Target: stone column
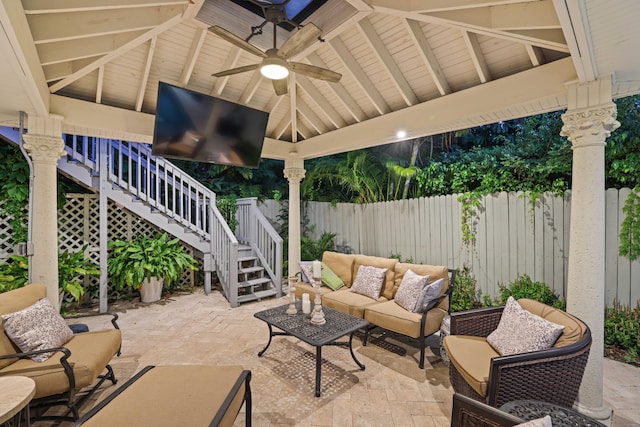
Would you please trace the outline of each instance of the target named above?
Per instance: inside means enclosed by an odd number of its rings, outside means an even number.
[[[293,275],[299,272],[299,263],[301,255],[301,238],[300,223],[301,225],[300,214],[301,209],[300,202],[300,181],[305,177],[304,161],[298,158],[294,152],[285,162],[284,176],[289,180],[289,219],[288,226],[289,230],[288,249],[288,274]]]
[[[603,397],[604,300],[605,282],[605,180],[604,159],[606,139],[620,124],[616,120],[616,107],[611,98],[611,78],[607,77],[590,83],[569,85],[569,108],[562,117],[564,124],[560,135],[566,136],[572,144],[573,154],[569,256],[568,261],[567,310],[581,319],[590,327],[593,340],[587,365],[578,398],[577,409],[588,416],[603,421],[611,418],[611,409],[604,406]]]
[[[40,283],[45,285],[47,289],[47,297],[55,307],[59,309],[57,210],[57,163],[60,157],[65,153],[61,129],[62,117],[53,115],[48,117],[28,116],[28,133],[23,136],[25,142],[24,146],[33,161],[33,205],[30,219],[32,232],[33,254],[30,259],[31,267],[30,283]]]

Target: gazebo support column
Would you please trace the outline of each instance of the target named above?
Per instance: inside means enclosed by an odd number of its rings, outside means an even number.
[[[604,299],[605,277],[605,181],[604,158],[606,139],[620,124],[616,120],[616,107],[611,98],[611,77],[605,77],[585,84],[574,83],[569,85],[568,111],[562,116],[564,124],[561,134],[571,140],[573,152],[570,235],[568,266],[567,310],[587,323],[591,330],[593,339],[589,358],[578,397],[577,410],[600,421],[611,419],[611,409],[603,405]]]
[[[57,209],[57,163],[60,157],[65,153],[61,129],[62,117],[52,115],[48,117],[34,116],[29,115],[28,120],[28,133],[23,136],[25,142],[24,146],[33,161],[33,203],[31,215],[32,226],[33,255],[30,259],[31,267],[30,283],[41,283],[47,287],[47,297],[58,310],[59,308]]]
[[[289,180],[289,211],[288,230],[289,234],[288,245],[288,275],[295,275],[299,270],[299,263],[301,255],[301,233],[300,228],[301,224],[300,215],[301,208],[300,203],[300,181],[305,177],[304,161],[297,157],[296,153],[292,153],[289,158],[285,160],[284,176]]]

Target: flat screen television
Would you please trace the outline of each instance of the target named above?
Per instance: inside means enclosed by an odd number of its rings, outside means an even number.
[[[265,136],[269,113],[176,86],[163,82],[159,82],[156,113],[152,146],[152,155],[201,162],[213,163],[254,168],[258,167]]]

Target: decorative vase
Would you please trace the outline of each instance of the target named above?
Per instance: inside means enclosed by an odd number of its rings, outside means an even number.
[[[151,276],[151,279],[145,279],[142,284],[140,288],[141,301],[144,303],[149,303],[154,302],[160,300],[162,292],[164,279]]]

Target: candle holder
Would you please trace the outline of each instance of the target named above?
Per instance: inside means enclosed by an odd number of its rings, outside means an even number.
[[[312,310],[311,324],[319,326],[320,325],[324,325],[326,322],[323,311],[321,301],[321,294],[320,290],[321,282],[321,278],[315,277],[313,279],[313,286],[315,293],[315,298],[313,312]]]
[[[289,304],[288,310],[287,308],[286,314],[291,315],[295,315],[298,313],[297,308],[295,303],[296,301],[295,290],[296,284],[298,281],[298,276],[289,276],[288,279]]]

